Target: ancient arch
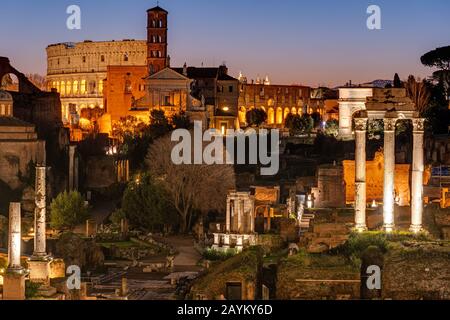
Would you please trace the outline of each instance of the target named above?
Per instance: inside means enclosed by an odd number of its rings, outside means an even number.
[[[268,114],[267,120],[268,118],[268,124],[274,124],[275,122],[275,113],[273,108],[269,108],[268,111],[267,116]]]
[[[276,111],[276,123],[278,124],[282,124],[283,122],[283,111],[281,107],[278,107]]]

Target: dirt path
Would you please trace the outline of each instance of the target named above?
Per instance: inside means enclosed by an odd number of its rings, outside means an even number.
[[[176,269],[186,269],[182,271],[197,271],[198,266],[197,265],[198,262],[202,257],[199,252],[195,249],[194,245],[194,241],[192,237],[188,236],[171,236],[158,239],[170,245],[175,248],[178,253],[174,260],[174,265]]]

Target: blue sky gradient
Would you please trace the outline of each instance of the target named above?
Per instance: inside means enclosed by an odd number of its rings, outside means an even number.
[[[364,82],[380,78],[390,80],[397,71],[403,79],[412,74],[421,77],[429,76],[433,71],[420,65],[420,55],[439,46],[450,45],[450,0],[308,0],[161,0],[159,5],[169,11],[169,50],[173,67],[181,65],[186,61],[190,65],[217,65],[225,61],[230,69],[230,73],[235,76],[241,71],[250,79],[268,74],[273,83],[287,84],[326,85],[333,86],[343,84],[351,79],[355,83]],[[156,5],[156,1],[142,0],[2,0],[2,8],[0,12],[0,56],[8,56],[15,67],[25,73],[46,73],[46,46],[53,43],[95,40],[146,39],[146,10]],[[73,4],[80,5],[82,12],[82,30],[73,31],[66,29],[66,8]],[[372,4],[380,5],[382,12],[382,30],[371,31],[366,28],[367,7]]]

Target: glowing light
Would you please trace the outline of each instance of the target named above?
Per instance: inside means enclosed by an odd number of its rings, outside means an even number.
[[[223,111],[227,112],[228,110],[229,112],[229,107],[223,107]]]

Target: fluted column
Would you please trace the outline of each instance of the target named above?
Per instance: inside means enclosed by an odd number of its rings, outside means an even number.
[[[366,221],[366,148],[366,134],[368,118],[355,118],[355,142],[356,146],[355,153],[355,229],[361,232],[367,230]]]
[[[394,190],[395,157],[395,130],[396,126],[397,118],[385,118],[384,121],[384,187],[383,214],[384,228],[386,232],[392,232],[395,226],[394,213],[394,203],[395,199]]]
[[[412,164],[411,203],[411,226],[410,230],[415,233],[421,232],[422,228],[423,206],[423,183],[424,161],[424,149],[423,145],[424,129],[424,119],[416,118],[413,121],[413,160]]]
[[[21,266],[21,203],[10,203],[9,212],[9,232],[8,263],[8,267],[7,271],[11,273],[20,273],[23,269]]]
[[[46,249],[46,175],[47,167],[36,167],[35,190],[35,226],[34,247],[33,258],[43,258],[47,256]]]

